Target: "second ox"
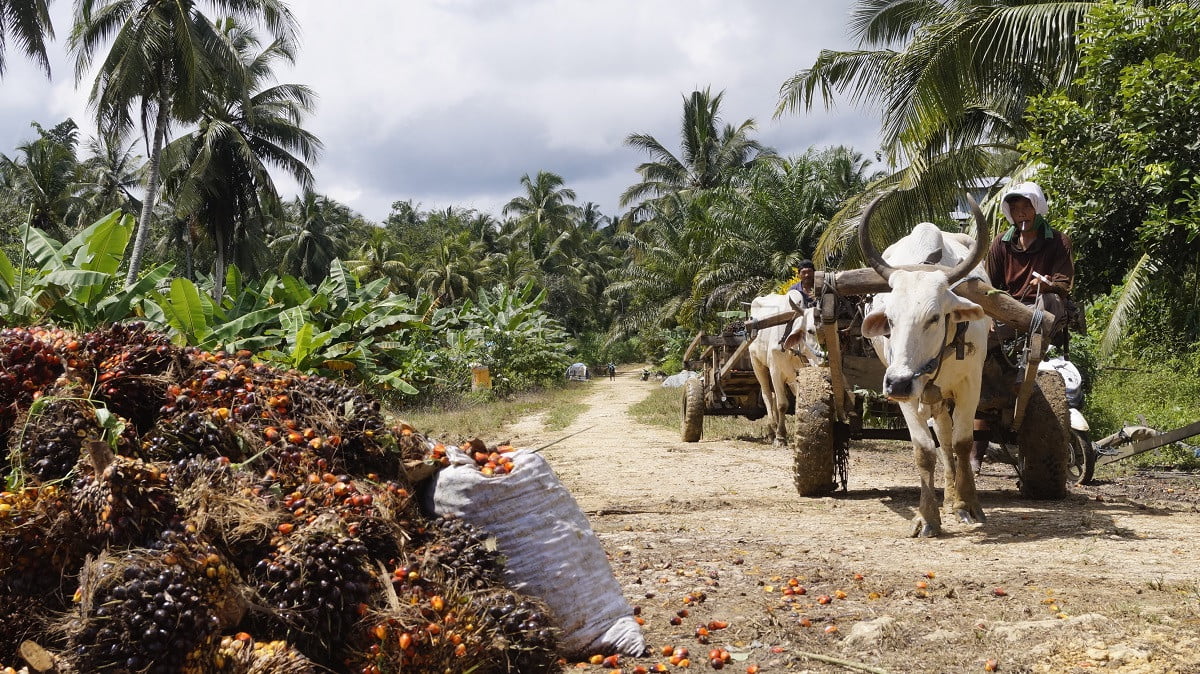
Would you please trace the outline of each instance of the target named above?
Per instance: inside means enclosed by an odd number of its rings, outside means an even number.
[[[909,234],[891,245],[880,256],[869,237],[869,220],[881,197],[877,197],[864,211],[857,234],[865,259],[888,283],[892,292],[876,294],[862,325],[862,335],[871,339],[876,353],[886,367],[881,392],[900,406],[911,439],[920,481],[919,513],[912,522],[911,536],[935,536],[942,531],[934,484],[937,451],[941,454],[945,478],[944,506],[964,523],[982,523],[985,519],[969,464],[973,435],[973,421],[980,397],[989,326],[985,311],[977,304],[954,294],[953,286],[968,276],[988,280],[981,262],[987,250],[987,225],[975,201],[969,200],[977,228],[976,236],[943,232],[931,223],[919,223]],[[931,432],[931,422],[938,441]]]
[[[816,339],[816,314],[814,308],[801,309],[799,293],[793,291],[788,294],[771,294],[755,298],[751,304],[750,317],[758,322],[796,309],[800,313],[788,323],[767,327],[758,332],[749,348],[750,357],[767,411],[769,431],[774,445],[786,444],[787,437],[786,420],[794,401],[795,393],[792,385],[800,368],[821,363],[825,356]]]

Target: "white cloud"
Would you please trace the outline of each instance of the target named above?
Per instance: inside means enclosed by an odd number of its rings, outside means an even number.
[[[876,147],[876,123],[851,109],[772,118],[782,81],[813,62],[820,48],[847,49],[844,26],[849,3],[836,1],[747,0],[734,4],[712,0],[436,0],[423,2],[384,0],[291,0],[302,30],[298,64],[278,71],[280,81],[307,84],[319,94],[318,108],[305,126],[323,140],[327,150],[315,168],[316,189],[379,221],[388,215],[391,202],[410,199],[425,208],[468,207],[495,213],[520,190],[519,177],[545,170],[560,173],[582,202],[596,202],[608,214],[616,213],[619,194],[638,178],[633,169],[646,157],[623,145],[629,133],[650,133],[672,149],[677,146],[684,97],[698,87],[724,92],[723,117],[729,124],[755,118],[760,140],[786,154],[798,154],[812,145],[848,144],[869,155]],[[54,83],[47,83],[19,53],[7,51],[8,72],[0,84],[0,152],[32,136],[29,120],[52,124],[71,114],[87,130],[86,92],[92,80],[85,80],[77,92],[61,38],[54,48]],[[59,36],[69,33],[70,2],[52,4]],[[281,179],[281,189],[294,192],[295,185]]]

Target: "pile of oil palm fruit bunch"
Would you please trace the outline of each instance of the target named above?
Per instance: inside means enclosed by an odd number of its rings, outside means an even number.
[[[118,324],[82,335],[47,327],[0,329],[0,507],[0,671],[46,671],[27,662],[32,652],[50,660],[57,672],[250,673],[524,672],[559,671],[555,635],[543,604],[502,587],[503,563],[484,533],[461,521],[422,513],[408,469],[444,455],[444,448],[401,423],[388,424],[376,402],[359,390],[327,379],[266,366],[247,353],[211,353],[177,345],[138,324]]]

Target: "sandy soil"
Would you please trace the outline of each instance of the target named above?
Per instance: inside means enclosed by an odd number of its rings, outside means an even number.
[[[966,526],[944,516],[944,535],[933,540],[906,537],[916,506],[916,475],[907,444],[880,442],[851,445],[848,492],[824,498],[800,498],[793,487],[791,450],[757,442],[703,440],[693,444],[679,442],[678,432],[645,426],[632,420],[626,409],[659,385],[631,371],[593,380],[588,410],[568,429],[547,434],[536,419],[527,419],[507,431],[518,448],[553,444],[543,452],[589,517],[630,603],[641,613],[651,656],[621,659],[624,672],[669,661],[660,653],[663,646],[688,647],[692,670],[708,671],[708,649],[725,648],[733,658],[725,668],[739,673],[756,664],[765,672],[972,672],[1200,672],[1200,511],[1200,482],[1188,476],[1136,476],[1073,490],[1065,502],[1028,501],[1019,496],[1012,467],[990,463],[979,480],[987,524]],[[695,632],[712,621],[729,623],[704,639]]]

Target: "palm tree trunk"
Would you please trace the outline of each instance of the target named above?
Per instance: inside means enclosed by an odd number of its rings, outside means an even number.
[[[215,247],[215,252],[213,264],[213,282],[212,297],[215,302],[220,303],[224,289],[224,278],[226,270],[226,263],[225,252],[226,248],[225,235],[225,231],[220,227],[214,227]]]
[[[186,279],[194,282],[196,279],[193,254],[193,248],[192,227],[194,223],[194,216],[184,222],[183,240],[184,244],[185,272]]]
[[[153,212],[161,179],[159,169],[161,149],[165,138],[169,110],[165,95],[160,97],[159,106],[156,118],[154,137],[148,167],[148,182],[130,260],[125,286],[131,286],[136,281],[140,271],[142,257],[148,240]]]

